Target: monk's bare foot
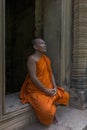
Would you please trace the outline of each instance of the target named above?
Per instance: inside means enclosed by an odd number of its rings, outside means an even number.
[[[53,123],[56,124],[58,124],[58,120],[56,116],[55,115]]]

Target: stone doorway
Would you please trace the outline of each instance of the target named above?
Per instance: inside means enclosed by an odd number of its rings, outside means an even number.
[[[10,0],[6,0],[5,3],[6,3],[5,6],[5,34],[6,38],[5,43],[5,54],[6,60],[5,58],[6,64],[6,94],[14,93],[15,92],[19,91],[22,83],[25,77],[26,73],[26,60],[25,58],[27,54],[27,52],[31,52],[32,51],[31,42],[32,38],[33,40],[34,34],[34,29],[35,29],[34,25],[35,5],[35,0],[30,1],[28,0]],[[28,51],[26,50],[29,49]]]
[[[5,113],[11,112],[17,110],[26,106],[25,104],[24,106],[20,103],[19,96],[19,92],[22,84],[25,78],[25,76],[27,72],[26,63],[27,57],[33,50],[31,42],[34,37],[35,23],[34,24],[35,14],[35,0],[30,1],[28,0],[7,0],[5,2],[5,64],[5,82],[6,80],[5,89],[5,95],[6,93],[5,100]]]

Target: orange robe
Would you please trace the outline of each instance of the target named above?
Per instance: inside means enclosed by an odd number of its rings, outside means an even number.
[[[40,90],[32,81],[30,78],[29,74],[27,74],[27,76],[22,86],[20,93],[20,98],[23,104],[26,103],[30,103],[34,109],[37,117],[41,123],[45,124],[46,125],[50,125],[53,121],[56,111],[56,104],[62,104],[67,105],[68,103],[69,98],[69,94],[66,92],[65,92],[63,88],[59,88],[58,86],[57,93],[55,96],[49,96],[45,93]],[[36,62],[36,75],[40,81],[44,84],[45,87],[49,89],[49,88],[53,88],[52,80],[51,75],[52,77],[52,72],[49,58],[47,56],[43,55],[42,56],[38,62]]]

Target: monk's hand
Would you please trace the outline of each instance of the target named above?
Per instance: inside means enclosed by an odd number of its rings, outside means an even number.
[[[54,91],[54,95],[58,94],[57,93],[57,88],[56,87],[52,90]]]
[[[52,96],[56,95],[56,90],[54,89],[47,89],[47,94],[50,96]]]

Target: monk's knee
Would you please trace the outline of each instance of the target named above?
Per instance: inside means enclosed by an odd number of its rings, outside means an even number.
[[[45,119],[42,123],[45,125],[47,125],[47,126],[52,124],[53,122],[54,117],[56,112],[56,107],[54,106],[50,107],[47,107],[49,108],[45,109],[44,113],[43,113],[46,118]]]
[[[51,125],[53,123],[54,117],[55,114],[51,113],[47,113],[49,114],[46,114],[46,118],[42,121],[42,125],[43,124],[47,126]]]
[[[70,96],[68,92],[66,92],[66,97],[69,102],[69,100]]]
[[[50,113],[51,117],[52,115],[53,117],[56,110],[55,106],[54,105],[49,107],[48,107],[44,110],[44,114],[47,115]]]

